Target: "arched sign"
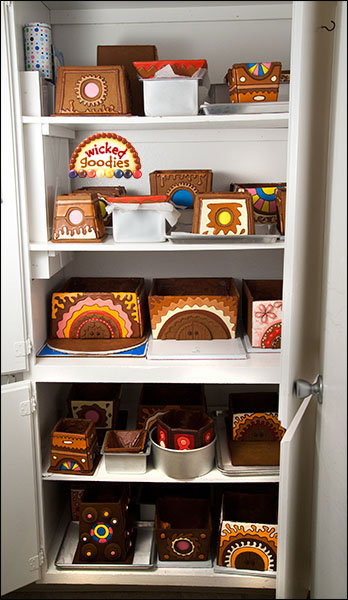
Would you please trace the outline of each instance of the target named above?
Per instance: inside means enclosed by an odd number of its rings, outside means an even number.
[[[128,178],[133,177],[137,179],[142,176],[141,167],[141,162],[138,154],[132,144],[126,139],[119,135],[112,133],[96,133],[82,141],[72,154],[69,166],[69,177],[73,179],[77,177],[83,178],[87,177],[92,178],[96,177],[100,178],[104,177],[121,179],[123,177]]]

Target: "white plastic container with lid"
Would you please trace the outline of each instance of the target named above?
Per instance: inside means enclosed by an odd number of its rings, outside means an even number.
[[[180,213],[166,196],[155,196],[127,196],[111,198],[107,198],[109,204],[107,208],[107,212],[112,212],[113,232],[113,237],[115,242],[162,242],[166,240],[166,221],[172,226],[178,221]]]
[[[184,116],[197,115],[201,104],[208,99],[210,85],[207,70],[207,62],[202,61],[157,61],[141,63],[137,62],[133,63],[138,71],[139,79],[143,81],[144,112],[146,116]]]

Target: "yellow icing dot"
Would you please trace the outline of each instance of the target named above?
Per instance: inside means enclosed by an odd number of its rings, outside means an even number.
[[[109,178],[112,178],[114,175],[114,170],[112,169],[106,169],[105,172],[105,176]]]
[[[231,219],[231,214],[227,211],[221,211],[218,216],[219,223],[223,225],[226,225],[230,223]]]

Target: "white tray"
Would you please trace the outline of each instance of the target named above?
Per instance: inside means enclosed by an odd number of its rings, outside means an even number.
[[[96,564],[91,563],[85,564],[72,562],[77,548],[79,536],[79,521],[71,521],[68,526],[57,556],[55,563],[56,567],[60,569],[87,570],[93,569],[94,570],[140,570],[151,569],[154,565],[155,553],[153,521],[140,521],[136,523],[136,531],[135,550],[132,564],[106,564],[102,563]]]
[[[151,360],[162,359],[192,359],[196,360],[219,359],[246,359],[247,355],[240,336],[233,339],[193,340],[171,340],[153,339],[151,334],[149,341],[147,355],[147,359]]]

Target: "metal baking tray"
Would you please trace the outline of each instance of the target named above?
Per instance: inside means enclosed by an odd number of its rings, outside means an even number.
[[[87,564],[77,563],[73,563],[73,559],[77,548],[79,537],[79,521],[71,521],[67,528],[61,545],[58,552],[55,564],[58,569],[81,570],[142,570],[151,569],[155,563],[154,525],[153,521],[138,521],[136,524],[136,533],[135,550],[132,564],[106,564],[102,563],[96,564],[91,563]]]
[[[167,239],[173,242],[198,243],[203,241],[206,243],[222,243],[237,244],[244,243],[248,244],[253,243],[259,243],[263,244],[272,243],[285,240],[283,236],[281,236],[275,224],[255,224],[255,234],[251,235],[228,235],[224,236],[214,235],[207,235],[191,233],[192,227],[192,217],[190,214],[191,221],[180,219],[176,226],[167,234]],[[182,217],[186,217],[185,213]]]
[[[279,476],[279,466],[234,466],[231,461],[231,457],[228,442],[226,428],[226,420],[227,412],[222,410],[217,410],[214,415],[215,429],[217,439],[215,449],[216,466],[218,470],[227,476]]]
[[[200,107],[204,114],[209,115],[224,115],[228,114],[233,115],[256,114],[264,114],[285,113],[289,113],[289,102],[285,101],[281,101],[277,102],[247,103],[233,103],[211,104],[207,102],[203,103]]]
[[[238,569],[230,567],[221,566],[217,565],[216,559],[214,559],[213,567],[213,571],[217,573],[221,573],[245,576],[255,576],[267,578],[276,578],[276,571],[263,571],[243,569]]]

